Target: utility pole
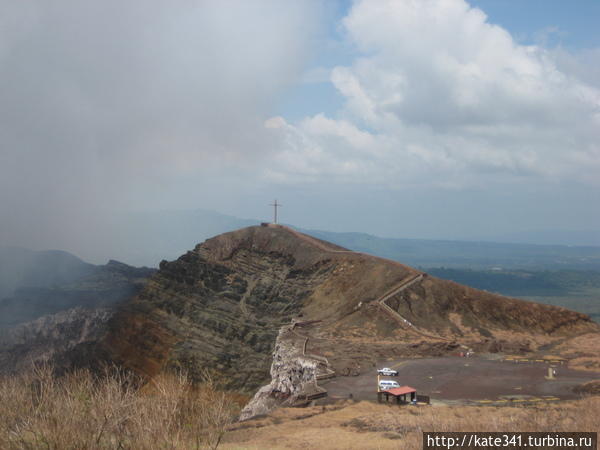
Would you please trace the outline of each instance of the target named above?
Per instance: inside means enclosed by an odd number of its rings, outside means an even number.
[[[273,223],[277,224],[277,214],[278,216],[277,208],[282,206],[282,205],[278,203],[276,199],[275,199],[274,203],[269,205],[274,207],[274,221]]]

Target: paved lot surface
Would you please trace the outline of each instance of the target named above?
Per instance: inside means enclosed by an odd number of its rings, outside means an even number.
[[[481,357],[464,358],[460,357],[445,357],[410,360],[382,361],[378,367],[391,367],[399,371],[398,377],[381,377],[396,380],[401,385],[408,385],[417,389],[418,394],[429,395],[433,401],[442,401],[446,403],[507,404],[526,402],[549,401],[578,398],[571,390],[574,386],[598,378],[592,373],[571,370],[561,365],[556,365],[556,380],[546,380],[549,364],[535,361],[518,362],[488,359]],[[352,397],[357,400],[376,400],[377,368],[373,368],[353,377],[339,377],[320,384],[327,389],[330,400]]]

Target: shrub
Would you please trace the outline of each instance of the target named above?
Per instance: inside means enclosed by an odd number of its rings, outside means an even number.
[[[78,449],[168,449],[217,448],[228,426],[236,418],[238,407],[226,394],[218,389],[209,377],[199,384],[192,384],[185,374],[161,374],[138,390],[132,377],[117,369],[108,369],[99,377],[87,370],[79,370],[57,378],[50,367],[41,367],[21,375],[0,378],[0,449],[48,449],[55,450]]]

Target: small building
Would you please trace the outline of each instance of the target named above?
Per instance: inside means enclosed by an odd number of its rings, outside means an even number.
[[[401,387],[389,389],[387,390],[378,392],[378,401],[381,402],[384,396],[387,403],[390,397],[395,398],[398,404],[402,403],[415,402],[417,401],[416,389],[409,386],[401,386]],[[407,400],[407,395],[411,394],[410,395],[410,400]]]

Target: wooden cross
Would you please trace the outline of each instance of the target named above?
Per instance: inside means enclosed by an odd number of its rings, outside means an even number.
[[[276,201],[278,200],[275,200],[273,204],[271,204],[269,205],[274,207],[274,223],[277,224],[277,208],[283,206]]]

